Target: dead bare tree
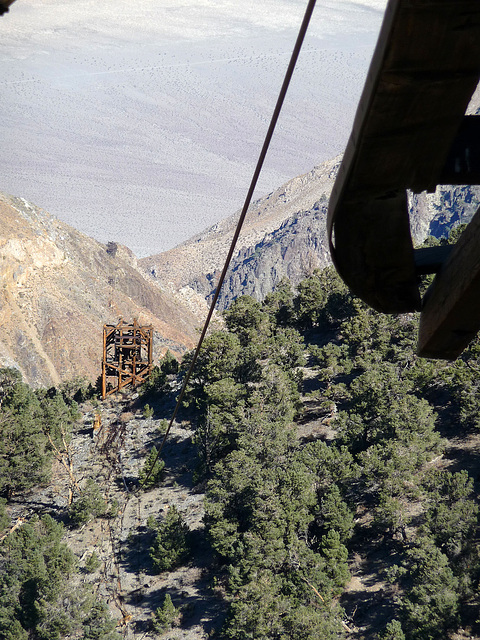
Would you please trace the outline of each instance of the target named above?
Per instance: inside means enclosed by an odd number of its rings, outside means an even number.
[[[61,436],[63,448],[61,449],[56,445],[49,433],[46,434],[53,451],[55,459],[63,466],[67,473],[69,478],[68,491],[68,503],[69,507],[73,503],[74,490],[80,492],[80,488],[74,473],[74,463],[72,450],[66,439],[66,435],[62,425],[61,428]]]

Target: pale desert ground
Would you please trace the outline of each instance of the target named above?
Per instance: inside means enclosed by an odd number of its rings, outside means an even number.
[[[106,0],[16,0],[9,13],[0,19],[0,142],[0,191],[26,198],[102,242],[115,240],[128,246],[140,257],[166,250],[236,211],[242,206],[306,6],[306,0]],[[386,0],[319,0],[256,193],[259,198],[289,179],[342,152],[345,145],[381,23]]]

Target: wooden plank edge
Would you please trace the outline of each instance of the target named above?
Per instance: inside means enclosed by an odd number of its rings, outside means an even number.
[[[475,336],[480,328],[480,208],[457,242],[424,298],[420,321],[417,352],[421,357],[452,360],[458,357],[463,350]]]

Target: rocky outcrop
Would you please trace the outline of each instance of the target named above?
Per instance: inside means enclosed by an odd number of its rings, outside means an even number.
[[[284,221],[280,228],[268,234],[255,246],[242,249],[234,259],[219,297],[218,307],[224,310],[241,293],[250,295],[261,300],[273,289],[283,277],[288,277],[293,285],[297,285],[302,279],[310,275],[317,268],[323,268],[331,263],[326,234],[326,221],[327,207],[319,201],[308,212],[300,212]],[[192,282],[191,285],[208,298],[212,295],[212,285],[216,283],[219,273],[215,272]]]
[[[263,245],[267,246],[269,234],[276,234],[288,220],[293,220],[304,212],[314,211],[316,216],[318,202],[322,206],[327,204],[341,158],[337,157],[316,167],[307,174],[294,178],[267,196],[254,202],[250,207],[237,244],[235,261],[241,260],[243,256],[254,252]],[[229,249],[239,215],[239,211],[234,215],[229,217],[177,247],[169,251],[139,260],[139,264],[158,281],[164,284],[170,283],[176,290],[186,286],[192,287],[204,293],[215,283],[215,275],[222,267]],[[319,233],[323,233],[323,221],[319,220]]]
[[[480,205],[480,186],[446,186],[442,185],[438,187],[434,193],[410,194],[411,222],[412,235],[419,241],[430,235],[438,238],[448,236],[450,229],[460,224],[468,223]]]
[[[239,295],[249,294],[260,300],[286,275],[295,285],[316,268],[322,268],[331,263],[326,232],[326,221],[328,201],[340,162],[338,157],[287,183],[251,207],[219,299],[218,308],[223,310]],[[141,260],[140,264],[158,281],[171,284],[173,288],[186,290],[190,288],[208,300],[213,297],[236,224],[238,215],[227,219],[170,251]],[[480,188],[439,186],[435,193],[410,194],[410,216],[412,237],[417,245],[429,235],[439,237],[448,235],[450,229],[460,223],[468,222],[480,204]]]
[[[240,295],[249,293],[261,300],[283,276],[288,276],[295,284],[317,267],[323,267],[330,263],[328,244],[326,236],[326,208],[341,159],[339,156],[316,167],[310,172],[291,180],[267,196],[251,204],[218,305],[223,308]],[[140,265],[153,277],[164,284],[169,283],[176,290],[191,288],[206,298],[212,297],[230,245],[238,219],[238,212],[170,251],[140,260]],[[455,187],[439,186],[435,193],[410,194],[410,225],[414,243],[421,243],[429,234],[439,237],[448,235],[450,229],[459,223],[468,222],[480,204],[480,187],[460,186]],[[479,115],[480,111],[480,84],[471,101],[467,113]]]
[[[328,207],[324,198],[317,202],[307,211],[302,211],[286,219],[278,229],[265,235],[255,246],[242,249],[233,260],[219,298],[218,309],[225,309],[237,296],[247,294],[261,300],[273,289],[283,277],[288,277],[294,286],[318,268],[323,268],[331,264],[326,227],[327,211]],[[410,194],[411,233],[415,243],[420,244],[429,235],[436,237],[448,236],[450,229],[462,223],[468,223],[480,205],[480,188],[471,186],[459,187],[440,186],[434,194]],[[191,286],[208,298],[213,296],[213,290],[219,276],[219,271],[192,280]]]
[[[196,328],[202,324],[206,313],[206,302],[212,297],[234,230],[237,218],[231,217],[169,252],[139,261],[128,248],[113,242],[103,245],[68,226],[26,200],[0,195],[0,213],[2,220],[0,235],[0,366],[17,366],[27,381],[36,386],[48,386],[80,374],[94,380],[100,373],[102,324],[135,317],[143,324],[152,324],[155,330],[154,351],[159,356],[169,348],[178,355],[194,345],[197,337]],[[285,275],[295,284],[312,272],[330,263],[326,230],[328,200],[339,163],[337,158],[289,182],[252,206],[219,300],[219,309],[226,308],[237,296],[247,294],[262,300]],[[434,194],[414,194],[410,197],[412,234],[418,243],[428,235],[445,236],[451,227],[469,220],[480,204],[480,187],[440,187]]]
[[[196,327],[200,325],[204,315],[205,303],[194,305],[184,303],[180,294],[174,294],[144,276],[137,266],[135,257],[130,250],[113,242],[105,246],[61,222],[41,209],[21,199],[0,195],[0,214],[2,221],[0,237],[0,366],[14,366],[21,371],[26,381],[35,386],[49,386],[79,374],[94,381],[100,372],[103,323],[116,323],[121,316],[128,321],[136,317],[140,323],[153,325],[155,331],[154,350],[158,357],[169,348],[178,354],[193,346],[196,338]]]

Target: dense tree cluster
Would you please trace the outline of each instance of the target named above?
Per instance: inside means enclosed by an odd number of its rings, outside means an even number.
[[[78,417],[78,405],[68,394],[56,389],[34,391],[22,381],[20,373],[13,368],[0,369],[0,495],[10,498],[16,492],[24,490],[48,481],[54,449],[62,450],[69,439],[72,425]]]
[[[332,270],[325,270],[302,282],[295,293],[285,279],[262,304],[247,296],[235,301],[225,314],[227,331],[213,333],[207,339],[188,393],[188,402],[198,410],[196,436],[203,475],[209,478],[206,502],[206,526],[213,547],[224,568],[224,587],[232,604],[222,635],[228,639],[339,638],[345,628],[337,598],[349,579],[348,554],[355,550],[352,536],[362,525],[354,526],[354,510],[370,513],[363,535],[372,536],[396,562],[384,569],[397,594],[392,601],[392,618],[381,636],[387,638],[430,640],[443,637],[463,622],[464,603],[476,597],[479,582],[478,511],[471,480],[466,471],[449,471],[442,458],[449,429],[477,427],[480,413],[477,397],[480,348],[476,340],[456,363],[433,362],[417,358],[414,351],[418,320],[412,315],[393,317],[376,314],[352,297]],[[299,397],[305,348],[317,370],[317,387],[310,399],[321,408],[331,434],[305,442],[298,438],[295,425],[301,418]]]
[[[89,394],[89,385],[77,380],[58,389],[53,388],[34,391],[22,381],[21,376],[15,369],[0,369],[0,492],[5,497],[0,499],[0,638],[7,640],[55,640],[67,637],[115,640],[119,637],[114,631],[115,623],[110,618],[106,604],[96,601],[88,590],[71,588],[70,578],[78,572],[76,557],[62,541],[64,526],[48,515],[40,517],[34,516],[27,521],[10,522],[5,505],[14,495],[39,485],[47,484],[51,472],[53,457],[65,455],[70,441],[72,428],[79,416],[78,406],[74,397],[80,399]],[[90,478],[69,509],[70,520],[75,525],[82,524],[92,517],[104,514],[107,508],[96,484]]]
[[[186,400],[196,407],[198,420],[196,434],[202,472],[208,479],[205,521],[211,543],[225,569],[223,581],[231,603],[223,633],[226,638],[250,638],[260,640],[270,638],[338,638],[342,633],[343,612],[335,600],[349,577],[346,542],[352,534],[353,516],[343,497],[347,480],[356,474],[352,458],[344,448],[327,447],[320,442],[299,448],[293,423],[300,410],[299,401],[306,347],[298,328],[307,323],[307,309],[318,287],[305,285],[304,292],[295,297],[287,281],[263,305],[248,297],[239,298],[225,313],[226,331],[213,333],[205,341]]]
[[[35,517],[14,530],[1,536],[0,553],[0,637],[6,640],[59,640],[66,637],[89,639],[118,640],[119,636],[114,632],[115,622],[110,618],[106,605],[94,599],[93,594],[86,589],[74,589],[69,583],[69,578],[78,571],[75,556],[62,541],[64,527],[45,514],[41,519]],[[1,532],[9,527],[8,519],[0,516]]]
[[[412,315],[393,317],[376,314],[351,296],[332,269],[314,273],[294,290],[285,278],[262,304],[247,296],[237,299],[225,313],[225,330],[213,332],[206,338],[184,398],[191,419],[199,458],[195,479],[206,487],[204,528],[215,557],[216,587],[228,603],[228,613],[220,635],[227,640],[331,640],[343,637],[355,623],[341,607],[343,590],[350,579],[351,558],[369,541],[386,561],[379,574],[391,596],[384,621],[376,636],[380,640],[438,640],[477,622],[471,611],[478,611],[480,572],[478,503],[474,478],[455,461],[449,441],[455,434],[479,433],[480,340],[475,340],[454,363],[427,361],[414,355],[418,320]],[[116,637],[104,603],[94,602],[88,592],[72,593],[67,578],[77,570],[75,560],[61,540],[63,527],[48,516],[25,523],[13,530],[4,506],[14,494],[47,481],[53,455],[66,448],[77,412],[72,388],[32,391],[13,369],[0,370],[0,636],[10,640],[74,637],[112,639]],[[172,571],[192,560],[195,550],[191,533],[181,513],[172,505],[161,520],[149,519],[151,559],[156,572]],[[77,489],[68,511],[71,525],[80,526],[93,517],[109,515],[107,504],[98,486],[90,479]],[[178,373],[178,363],[169,353],[144,389],[144,398],[153,403],[172,388],[175,375],[182,375],[192,360],[187,353]],[[152,615],[152,626],[159,635],[180,622],[183,615],[166,592],[163,603]],[[139,473],[139,486],[148,491],[161,481],[164,465],[153,446]],[[92,556],[85,570],[96,572],[99,561]],[[146,418],[152,415],[151,405],[144,405]],[[314,408],[314,423],[304,414]]]

